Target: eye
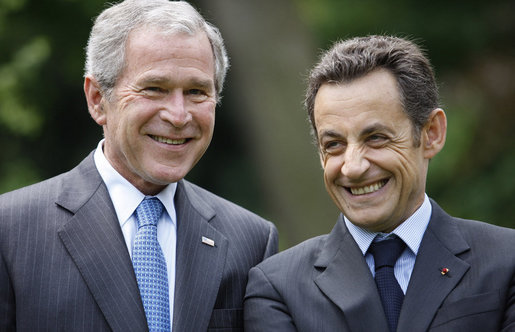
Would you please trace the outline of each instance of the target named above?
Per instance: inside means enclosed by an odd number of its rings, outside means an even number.
[[[208,99],[209,95],[205,90],[193,88],[193,89],[186,90],[185,93],[190,99],[191,100],[195,102],[200,102],[204,101]]]
[[[323,142],[322,145],[323,152],[329,154],[338,154],[344,151],[345,149],[345,145],[342,141],[336,140],[331,141]]]
[[[385,138],[384,137],[384,136],[376,134],[373,134],[375,135],[371,135],[369,138],[369,141],[378,141]]]
[[[198,89],[191,89],[187,92],[192,95],[197,95],[204,94],[204,92],[202,90]]]
[[[388,140],[389,139],[385,136],[381,134],[373,134],[369,136],[368,136],[366,140],[368,144],[372,146],[373,147],[380,147],[385,144]]]
[[[143,89],[143,92],[147,94],[148,95],[155,96],[161,94],[163,94],[167,92],[167,90],[158,86],[148,86]]]

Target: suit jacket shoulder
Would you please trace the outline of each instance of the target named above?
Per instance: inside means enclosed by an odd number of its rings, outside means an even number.
[[[46,230],[49,226],[56,232],[65,219],[59,218],[54,214],[64,214],[72,215],[82,207],[103,184],[102,180],[94,165],[92,153],[91,154],[76,167],[69,171],[37,183],[5,193],[0,196],[0,234],[25,230],[30,234],[30,230],[39,227]]]
[[[299,281],[299,274],[310,271],[320,258],[320,252],[327,244],[328,234],[324,234],[313,238],[308,239],[269,258],[256,266],[256,269],[261,270],[272,280],[284,283],[280,286],[289,287],[293,287],[295,283]],[[280,290],[284,287],[278,287]]]
[[[67,207],[71,208],[84,201],[80,201],[67,199],[70,189],[73,194],[82,193],[90,193],[96,189],[102,182],[100,175],[96,169],[93,162],[93,152],[85,159],[78,166],[71,170],[34,184],[11,191],[0,195],[0,208],[12,210],[22,208],[22,210],[43,206],[47,207],[49,203],[54,204],[60,197],[71,204],[66,204]],[[75,199],[77,196],[71,196]]]
[[[483,247],[489,247],[495,250],[501,250],[506,249],[512,253],[515,253],[515,229],[503,227],[480,221],[467,219],[453,218],[453,222],[456,224],[462,235],[470,244],[472,240],[474,244]]]
[[[398,331],[407,331],[415,327],[422,331],[429,329],[436,331],[466,330],[496,331],[506,328],[513,328],[515,323],[515,230],[499,227],[482,222],[451,217],[431,199],[433,211],[429,224],[421,243],[399,319]],[[424,311],[418,308],[423,301]]]
[[[186,180],[181,180],[179,183],[182,188],[192,201],[198,203],[192,206],[200,213],[208,218],[213,213],[219,217],[222,222],[232,220],[236,220],[240,225],[251,226],[263,229],[268,233],[271,228],[276,228],[271,222],[266,220],[254,213],[234,203],[211,192],[201,187]]]

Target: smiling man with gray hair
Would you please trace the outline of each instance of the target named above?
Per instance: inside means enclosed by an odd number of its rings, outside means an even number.
[[[196,331],[241,331],[243,327],[242,303],[249,269],[277,251],[277,234],[274,224],[183,179],[206,151],[213,135],[216,106],[220,99],[228,62],[222,38],[217,28],[206,22],[187,1],[173,2],[165,0],[127,0],[104,10],[95,21],[87,47],[84,87],[89,112],[94,121],[103,128],[104,136],[95,150],[74,169],[51,179],[0,196],[0,331]]]

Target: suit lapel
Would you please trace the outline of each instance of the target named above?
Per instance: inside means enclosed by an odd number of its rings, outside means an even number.
[[[177,231],[176,274],[174,308],[173,331],[203,331],[207,330],[212,311],[214,307],[222,277],[229,241],[208,222],[216,217],[214,210],[197,196],[192,186],[187,181],[179,181],[175,199],[175,204],[177,212]],[[203,237],[213,240],[214,246],[201,242]]]
[[[419,330],[427,330],[437,311],[444,299],[462,278],[469,268],[469,264],[456,256],[470,249],[461,236],[451,217],[444,212],[437,204],[432,201],[432,217],[422,240],[399,319],[398,331],[412,331],[414,326]],[[443,275],[440,270],[446,268],[450,271]]]
[[[387,324],[376,286],[362,253],[344,224],[341,214],[336,225],[328,237],[327,243],[321,251],[319,257],[315,263],[315,267],[326,269],[315,278],[315,282],[323,293],[342,310],[351,331],[387,331]]]
[[[79,166],[70,172],[68,177],[69,181],[63,181],[62,191],[56,203],[73,214],[69,221],[59,230],[59,237],[76,265],[110,327],[115,331],[138,330],[143,331],[147,329],[145,316],[131,262],[116,215],[106,188],[94,165],[92,153]]]

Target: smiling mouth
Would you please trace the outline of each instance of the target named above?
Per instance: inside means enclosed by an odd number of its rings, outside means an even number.
[[[360,187],[347,188],[351,193],[353,195],[360,196],[358,195],[363,195],[375,192],[381,189],[388,181],[389,180],[383,180],[366,186]]]
[[[185,138],[181,139],[171,139],[164,137],[159,136],[149,135],[149,137],[158,142],[167,144],[172,145],[178,145],[185,144],[185,143],[190,140]]]

